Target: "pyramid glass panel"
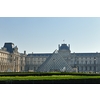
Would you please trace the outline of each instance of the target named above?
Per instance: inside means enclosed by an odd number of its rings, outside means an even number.
[[[68,72],[66,71],[71,72],[72,70],[72,68],[64,59],[58,52],[56,49],[53,54],[47,58],[47,59],[37,70],[37,71],[42,72],[46,72],[59,71],[65,71]]]

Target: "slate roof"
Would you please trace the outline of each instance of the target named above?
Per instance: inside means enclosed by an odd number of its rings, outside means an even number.
[[[59,48],[59,50],[63,50],[64,49],[69,50],[69,46],[68,48],[67,44],[62,44]]]
[[[14,48],[11,46],[15,44],[11,43],[5,43],[4,45],[4,49],[5,47],[7,51],[11,53],[13,53]]]
[[[100,54],[100,53],[76,53],[75,54],[77,56],[97,56],[99,54]],[[74,55],[74,52],[73,54],[70,55]]]
[[[71,54],[71,55],[80,56],[97,56],[99,54],[100,56],[100,53],[74,53],[76,54],[72,53]],[[36,54],[29,54],[26,56],[50,56],[54,53],[38,53]]]
[[[36,53],[38,54],[29,54],[26,56],[49,56],[53,54],[51,53],[38,53],[40,54]]]

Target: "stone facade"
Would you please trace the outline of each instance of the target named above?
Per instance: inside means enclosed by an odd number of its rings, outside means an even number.
[[[25,71],[32,71],[32,72],[37,70],[40,65],[42,65],[51,54],[47,53],[43,54],[35,54],[31,53],[33,54],[28,54],[26,57],[26,62]]]
[[[71,45],[64,44],[60,45],[62,46],[58,45],[58,49],[57,51],[59,52],[56,52],[60,55],[59,58],[60,60],[61,58],[60,56],[64,57],[63,58],[72,69],[72,71],[79,72],[88,72],[95,73],[100,72],[100,53],[95,52],[97,53],[71,53],[70,46]],[[47,68],[47,69],[47,70],[44,71],[48,71],[47,72],[51,70],[49,69],[51,68],[48,69],[49,66],[50,68],[50,65],[50,62],[53,67],[54,60],[50,61],[49,62],[48,64],[44,64],[47,63],[53,56],[52,57],[53,53],[43,54],[39,54],[31,53],[33,54],[28,54],[26,57],[26,71],[38,71],[38,70],[39,69],[41,69],[42,70],[39,70],[40,71],[43,70],[43,69],[40,68]],[[57,66],[60,66],[56,64],[58,64],[57,62],[55,63],[56,69],[54,69],[54,71],[56,70],[60,71],[61,70],[60,67],[58,68]],[[55,61],[57,60],[55,57]],[[64,65],[63,67],[65,67]]]
[[[25,69],[25,59],[26,55],[24,54],[20,54],[18,51],[18,49],[16,45],[15,47],[13,43],[5,43],[3,48],[0,49],[0,72],[18,72],[25,71],[24,67]]]
[[[23,52],[25,53],[20,53],[19,54],[18,49],[16,45],[15,47],[13,43],[5,43],[3,48],[0,49],[0,72],[25,72],[23,71],[30,72],[38,72],[36,71],[42,72],[59,71],[67,71],[84,72],[99,73],[100,71],[100,53],[96,52],[97,53],[71,53],[70,47],[71,46],[66,44],[58,45],[58,50],[56,50],[52,53],[41,53],[35,54],[37,53],[26,54],[26,51]]]

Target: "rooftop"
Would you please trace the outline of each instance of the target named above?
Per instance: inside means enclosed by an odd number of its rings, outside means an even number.
[[[67,50],[71,49],[66,45],[68,44],[62,44],[59,48],[59,50],[63,50],[63,49]]]
[[[29,54],[26,56],[49,56],[53,54],[51,53],[40,53],[36,54]]]

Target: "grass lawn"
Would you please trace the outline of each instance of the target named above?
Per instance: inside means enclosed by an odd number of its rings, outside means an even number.
[[[4,81],[9,80],[60,80],[65,79],[63,80],[67,79],[65,80],[70,79],[100,79],[100,76],[82,76],[68,75],[53,75],[51,76],[0,76],[0,79],[1,81],[6,80]]]

